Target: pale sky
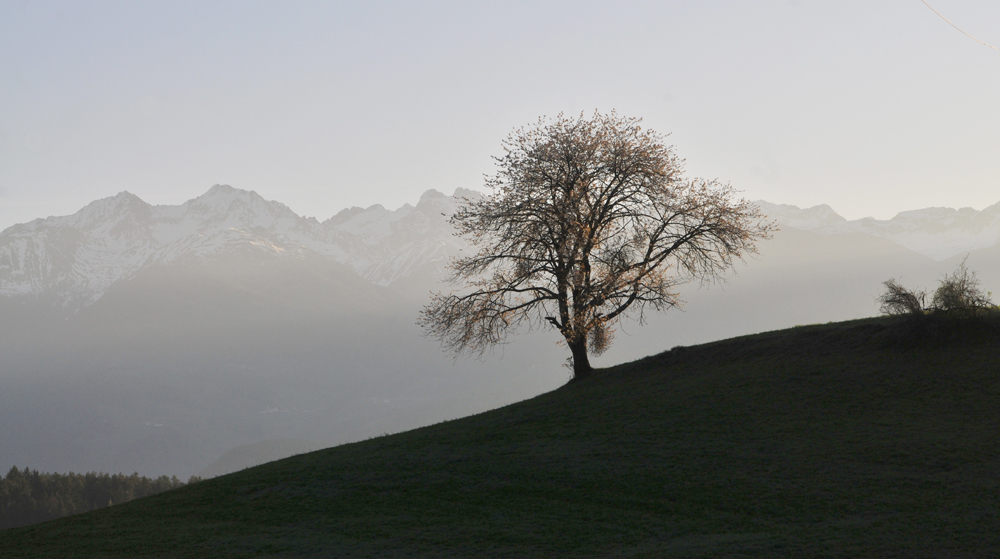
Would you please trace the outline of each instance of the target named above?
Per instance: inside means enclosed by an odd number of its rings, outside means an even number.
[[[425,189],[480,188],[504,137],[514,128],[553,114],[616,110],[670,136],[691,175],[728,181],[750,198],[806,206],[827,203],[844,216],[889,218],[899,211],[930,206],[983,208],[1000,200],[1000,52],[963,36],[917,0],[785,0],[605,2],[267,2],[181,1],[145,2],[13,0],[0,3],[0,228],[39,217],[73,213],[88,202],[127,190],[154,204],[179,204],[222,182],[283,202],[300,214],[326,219],[344,207],[414,203]],[[927,0],[968,34],[1000,46],[1000,2],[993,0]]]

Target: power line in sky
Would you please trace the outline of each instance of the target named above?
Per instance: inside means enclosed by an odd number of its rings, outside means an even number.
[[[975,37],[964,31],[953,23],[927,3],[926,0],[921,0],[924,4],[943,20],[960,32],[979,43],[995,50],[1000,50],[1000,48],[987,43]]]

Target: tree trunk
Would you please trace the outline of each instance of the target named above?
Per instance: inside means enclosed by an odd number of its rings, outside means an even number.
[[[573,380],[578,380],[588,377],[593,370],[590,364],[586,344],[586,338],[574,341],[568,340],[567,343],[572,353],[574,374]]]

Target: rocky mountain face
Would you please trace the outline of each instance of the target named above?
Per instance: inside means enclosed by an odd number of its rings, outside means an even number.
[[[324,257],[345,265],[375,285],[386,286],[428,265],[442,265],[462,247],[446,220],[463,197],[479,197],[475,191],[459,189],[453,197],[431,190],[424,193],[415,207],[408,204],[394,211],[379,206],[346,209],[324,222],[300,216],[281,203],[265,200],[257,194],[217,184],[204,195],[176,206],[152,206],[126,191],[92,203],[71,216],[51,217],[9,227],[0,234],[0,297],[48,296],[67,308],[78,309],[99,300],[114,283],[133,277],[143,269],[192,259],[209,260],[237,254],[301,259],[310,255]]]

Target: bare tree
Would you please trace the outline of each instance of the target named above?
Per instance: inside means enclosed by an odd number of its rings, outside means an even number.
[[[935,310],[959,314],[976,315],[984,311],[996,307],[990,298],[991,294],[983,292],[980,286],[980,281],[974,271],[969,271],[966,265],[967,256],[960,263],[955,271],[941,280],[933,296],[933,306]]]
[[[880,310],[883,314],[892,315],[922,315],[924,312],[924,304],[926,296],[926,292],[910,290],[898,283],[893,277],[883,283],[886,290],[877,300],[880,305]]]
[[[747,253],[756,253],[755,241],[768,238],[774,227],[750,201],[735,198],[733,188],[713,180],[684,179],[680,160],[661,134],[640,128],[641,120],[612,114],[570,118],[560,115],[514,131],[503,143],[505,154],[495,159],[499,171],[485,182],[493,194],[477,201],[467,201],[449,220],[477,251],[452,262],[450,281],[472,291],[466,293],[432,294],[432,302],[423,309],[418,323],[449,350],[482,354],[520,326],[535,327],[548,324],[560,331],[572,354],[574,377],[579,378],[591,372],[588,353],[600,354],[611,344],[614,325],[629,313],[641,321],[645,309],[663,310],[680,305],[675,287],[690,280],[715,281]]]

